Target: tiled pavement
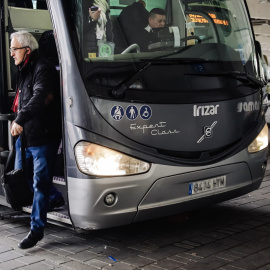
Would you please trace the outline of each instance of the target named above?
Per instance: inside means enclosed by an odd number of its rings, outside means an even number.
[[[270,162],[269,162],[264,180],[259,189],[247,195],[214,206],[209,208],[167,218],[144,222],[122,227],[85,233],[79,233],[71,229],[48,224],[44,239],[34,248],[24,251],[17,247],[18,242],[28,233],[30,220],[28,216],[8,217],[0,221],[0,269],[8,270],[13,269],[36,270],[59,269],[57,270],[78,269],[131,270],[135,269],[154,270],[166,269],[204,270],[218,269],[223,270],[255,269],[264,270],[270,270]],[[7,211],[6,207],[0,206],[0,213]]]

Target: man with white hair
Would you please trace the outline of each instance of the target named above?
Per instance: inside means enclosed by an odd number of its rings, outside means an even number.
[[[25,143],[26,161],[26,170],[28,180],[32,182],[34,194],[31,217],[31,229],[28,235],[18,244],[19,248],[26,249],[35,246],[37,242],[43,238],[52,183],[52,156],[54,156],[60,141],[61,136],[60,97],[58,73],[53,65],[39,55],[38,44],[34,36],[26,31],[20,31],[11,34],[11,41],[10,52],[19,71],[17,83],[17,93],[12,107],[13,111],[17,113],[16,117],[11,127],[11,132],[12,136],[23,135]],[[16,142],[16,148],[15,169],[22,169],[22,163],[20,151],[21,145],[20,136]]]

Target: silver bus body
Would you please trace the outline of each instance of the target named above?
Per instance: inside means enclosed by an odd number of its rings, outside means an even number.
[[[85,81],[88,77],[80,69],[80,63],[74,51],[74,46],[67,20],[68,15],[62,1],[49,0],[47,2],[58,51],[61,82],[64,164],[65,172],[62,181],[54,181],[64,192],[66,199],[66,211],[60,220],[71,224],[76,228],[89,230],[108,228],[179,213],[206,206],[234,198],[250,192],[260,186],[265,172],[269,147],[251,152],[249,147],[259,134],[266,129],[262,101],[262,86],[245,82],[246,78],[241,78],[245,85],[235,87],[247,92],[237,95],[218,92],[216,96],[208,93],[209,88],[218,89],[222,84],[220,75],[215,75],[211,65],[211,57],[215,54],[225,54],[219,58],[233,68],[234,63],[228,60],[241,50],[218,45],[193,43],[190,50],[183,52],[183,61],[189,61],[190,55],[197,59],[206,58],[208,61],[197,60],[188,67],[183,65],[153,66],[143,72],[147,86],[152,84],[158,89],[164,75],[168,90],[167,95],[163,90],[159,90],[160,99],[151,101],[147,97],[121,98],[88,93]],[[89,173],[78,165],[81,153],[76,147],[81,143],[92,144],[126,155],[149,165],[144,171],[132,174],[126,174],[104,175]],[[193,89],[200,87],[200,93],[186,91],[184,98],[175,101],[169,100],[170,86],[175,91],[189,85]],[[199,73],[192,74],[192,69],[211,69],[209,77]],[[210,4],[203,6],[202,2],[214,2],[218,3],[224,1],[194,1],[202,9]],[[61,216],[61,211],[47,214],[50,219],[58,219],[52,216]],[[243,19],[248,20],[248,13],[244,1],[240,1],[246,14]],[[86,64],[95,66],[101,60],[97,58]],[[186,79],[181,82],[177,77],[176,69]],[[102,63],[117,61],[119,56],[114,55],[114,60],[104,59]],[[189,12],[201,17],[202,12],[195,9]],[[252,32],[250,28],[242,32],[244,41],[248,31]],[[183,18],[173,22],[187,24]],[[220,74],[226,78],[231,79],[229,74]],[[173,0],[171,5],[176,6],[178,1]],[[102,72],[97,71],[98,76],[104,76]],[[214,44],[218,38],[218,34],[213,39]],[[244,60],[239,57],[237,65]],[[110,166],[112,161],[108,160],[106,166]],[[196,22],[188,27],[195,27]],[[205,90],[205,97],[200,97]],[[92,69],[87,70],[91,76]],[[248,40],[253,41],[253,35]],[[190,95],[192,102],[188,102]],[[182,29],[179,34],[183,36]],[[250,27],[250,22],[245,23]]]

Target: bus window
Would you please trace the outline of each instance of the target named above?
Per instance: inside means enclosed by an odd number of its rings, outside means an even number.
[[[245,19],[244,10],[241,5],[231,1],[218,2],[214,1],[207,2],[203,1],[145,1],[145,5],[134,1],[108,1],[109,5],[108,20],[112,26],[106,28],[107,40],[96,40],[95,34],[91,33],[91,23],[89,19],[89,2],[84,0],[78,0],[65,4],[70,14],[69,18],[72,40],[86,85],[90,95],[102,95],[106,97],[110,96],[110,92],[105,90],[101,93],[98,89],[100,85],[111,88],[116,86],[130,77],[136,70],[140,70],[148,61],[166,61],[186,59],[201,59],[205,61],[215,61],[220,63],[217,68],[223,72],[247,72],[256,76],[256,57],[250,37],[252,33],[250,27]],[[136,29],[147,27],[149,12],[154,6],[164,9],[166,16],[166,26],[157,31],[158,40],[148,43],[145,50],[140,49],[140,34],[136,33]],[[157,83],[158,84],[148,83],[147,69],[145,75],[144,82],[137,80],[140,89],[147,85],[147,91],[167,91],[167,84]],[[177,72],[180,83],[185,82],[183,71]],[[179,90],[176,83],[172,90],[175,94]],[[200,91],[204,86],[200,84],[193,91]],[[123,21],[123,15],[128,8],[130,11]],[[129,24],[133,26],[132,30],[127,31],[126,28]],[[110,40],[108,29],[112,31]],[[230,66],[226,65],[228,62],[234,63]],[[129,38],[132,33],[133,39]],[[142,22],[140,26],[138,22]]]
[[[9,0],[8,3],[9,6],[12,6],[22,8],[26,8],[33,9],[33,4],[31,0]]]
[[[47,10],[47,7],[46,0],[13,0],[8,0],[8,5],[14,7],[20,8],[35,9],[42,9]]]
[[[242,18],[247,15],[242,13],[245,11],[237,5],[233,7],[231,1],[223,2],[208,2],[208,4],[203,4],[198,1],[198,3],[193,3],[189,5],[188,12],[190,12],[188,16],[195,25],[196,34],[202,37],[204,42],[205,36],[209,38],[207,42],[213,42],[208,36],[214,36],[215,42],[219,42],[223,44],[227,44],[239,53],[242,62],[245,64],[250,60],[254,63],[252,68],[249,64],[245,68],[247,69],[251,68],[253,70],[249,72],[255,72],[254,67],[256,64],[256,58],[254,58],[254,51],[252,51],[252,46],[250,38],[249,38],[252,33],[250,28]],[[191,11],[197,11],[194,13]]]

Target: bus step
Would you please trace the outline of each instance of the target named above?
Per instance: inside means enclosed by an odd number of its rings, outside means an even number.
[[[65,180],[63,177],[59,176],[54,176],[53,179],[53,183],[55,184],[62,185],[66,185]]]
[[[47,218],[53,220],[61,222],[67,224],[72,225],[71,221],[68,215],[65,214],[60,212],[48,212],[47,214]]]
[[[7,209],[9,210],[1,211],[0,218],[0,220],[4,220],[6,218],[13,218],[11,217],[15,218],[20,216],[21,212],[22,211],[16,211],[12,209]]]
[[[56,211],[48,212],[47,215],[48,221],[52,220],[63,223],[67,224],[72,225],[71,221],[67,213],[67,210],[65,209],[57,209]],[[32,209],[32,207],[30,206],[26,207],[23,207],[22,209],[24,212],[31,213]]]

